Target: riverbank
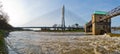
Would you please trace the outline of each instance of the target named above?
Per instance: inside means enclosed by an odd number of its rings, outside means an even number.
[[[4,39],[5,35],[5,31],[4,30],[0,30],[0,54],[8,54],[7,50],[7,46],[5,44],[5,40]]]
[[[47,30],[39,31],[39,30],[35,32],[84,32],[84,30],[64,30],[66,31],[58,30]]]
[[[111,33],[107,33],[107,35],[109,35],[111,37],[120,37],[120,34]]]

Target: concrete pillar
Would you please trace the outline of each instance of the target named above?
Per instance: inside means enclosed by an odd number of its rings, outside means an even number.
[[[98,21],[101,19],[106,15],[100,14],[93,14],[92,17],[92,34],[95,35],[100,35],[106,33],[110,33],[111,31],[111,19],[107,19],[100,22]]]
[[[106,28],[106,33],[111,33],[111,19],[107,19],[106,21],[107,21],[106,27],[105,30]]]
[[[103,31],[102,32],[103,28],[102,30],[103,26],[99,25],[101,22],[96,22],[99,21],[103,16],[104,15],[97,14],[93,14],[92,17],[92,34],[94,35],[98,35],[102,33]]]
[[[85,25],[84,28],[84,29],[87,34],[88,30],[87,25]]]
[[[99,33],[97,27],[98,27],[96,22],[96,18],[97,18],[95,14],[93,15],[92,16],[92,33],[93,35],[97,35]]]
[[[85,25],[84,28],[84,29],[86,33],[91,32],[92,32],[92,26],[91,25],[89,26]]]

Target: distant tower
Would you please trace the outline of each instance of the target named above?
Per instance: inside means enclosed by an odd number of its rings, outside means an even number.
[[[63,4],[62,11],[62,25],[61,23],[62,30],[65,30],[65,16],[64,18],[65,12],[65,8]]]

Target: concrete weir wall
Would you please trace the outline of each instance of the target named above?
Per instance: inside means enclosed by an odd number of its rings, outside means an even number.
[[[100,35],[106,33],[110,33],[111,31],[111,19],[107,19],[102,21],[98,21],[101,19],[106,15],[104,14],[93,14],[92,17],[92,34],[95,35]]]

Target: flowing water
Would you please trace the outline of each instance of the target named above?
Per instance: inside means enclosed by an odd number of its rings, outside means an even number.
[[[112,33],[119,34],[120,34],[120,30],[112,30]]]
[[[120,53],[120,38],[114,37],[113,38],[105,36],[106,35],[99,35],[95,36],[91,35],[85,35],[85,33],[75,32],[64,32],[66,33],[60,32],[42,32],[26,31],[12,31],[14,32],[10,32],[9,36],[4,39],[6,40],[9,50],[9,54],[89,54],[104,53],[108,54],[111,53]]]

